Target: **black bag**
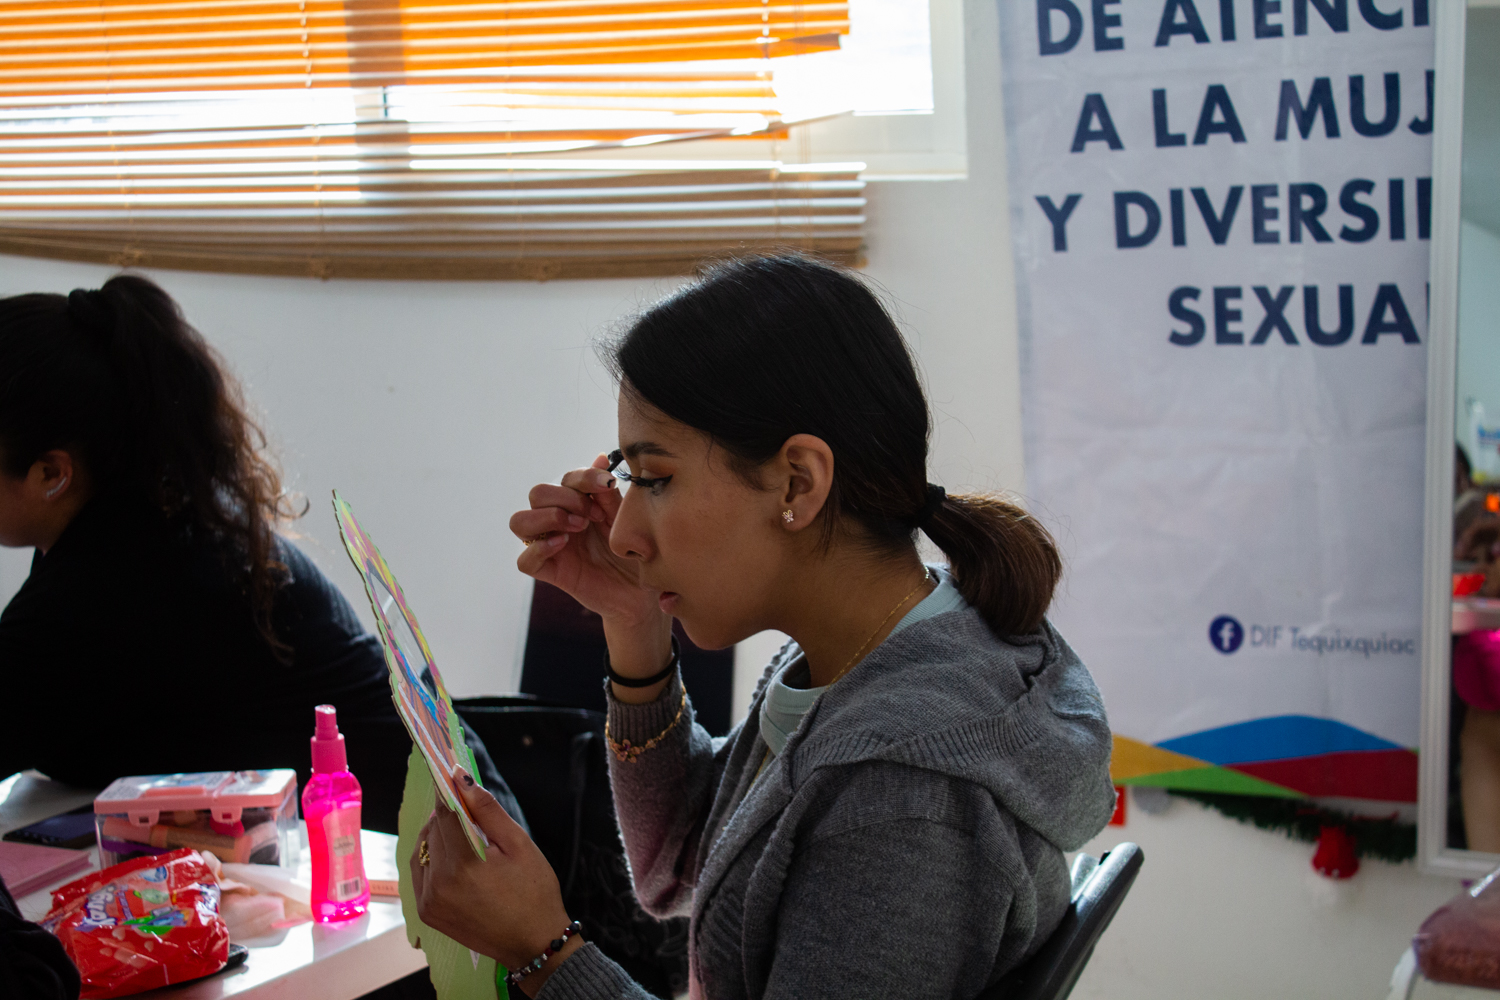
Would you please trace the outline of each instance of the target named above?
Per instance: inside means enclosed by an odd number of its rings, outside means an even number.
[[[460,716],[476,732],[525,813],[534,840],[557,874],[569,916],[582,922],[586,938],[617,963],[642,987],[666,1000],[687,990],[687,918],[660,921],[643,912],[634,895],[616,822],[608,774],[603,713],[557,705],[530,695],[460,699],[453,702]]]

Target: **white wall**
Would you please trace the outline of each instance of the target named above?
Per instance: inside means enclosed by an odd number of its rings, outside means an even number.
[[[1471,435],[1468,401],[1473,398],[1483,406],[1485,414],[1484,426],[1490,429],[1500,425],[1500,236],[1467,218],[1461,223],[1457,379],[1455,398],[1455,434],[1465,447],[1476,470],[1486,470],[1491,477],[1500,474],[1500,455],[1480,453]]]
[[[530,583],[513,569],[519,544],[505,527],[510,513],[525,504],[528,489],[615,446],[613,388],[591,350],[593,340],[676,282],[458,283],[337,282],[150,271],[180,301],[187,315],[226,356],[264,416],[292,486],[308,495],[313,509],[295,528],[313,557],[364,612],[358,578],[342,552],[327,498],[337,486],[373,535],[407,591],[451,690],[462,696],[514,689]],[[887,184],[873,187],[869,276],[889,288],[895,309],[905,318],[930,384],[937,424],[933,476],[953,488],[1020,485],[1021,468],[1009,259],[1005,250],[1003,188],[995,184],[975,213],[966,210],[963,183]],[[111,268],[0,257],[0,294],[99,285]],[[0,564],[0,598],[6,599],[25,576],[27,555],[8,553]]]
[[[264,415],[290,480],[314,505],[298,528],[311,555],[365,613],[358,580],[340,547],[327,499],[336,486],[372,534],[406,590],[451,690],[463,696],[515,688],[530,582],[513,569],[519,545],[505,527],[510,513],[524,504],[528,489],[615,446],[613,387],[596,362],[590,342],[629,314],[675,286],[675,280],[538,283],[341,282],[148,271],[179,300],[191,321],[226,355]],[[929,383],[936,423],[932,475],[950,488],[1020,488],[1022,471],[1013,302],[998,105],[992,97],[970,153],[975,166],[969,182],[871,184],[868,276],[886,288],[913,341]],[[0,256],[0,294],[98,285],[114,271],[107,267]],[[0,601],[24,580],[27,557],[9,553],[0,558]],[[978,74],[987,93],[998,96],[998,64],[993,53]]]
[[[1365,860],[1354,878],[1334,884],[1310,868],[1313,846],[1231,821],[1193,802],[1175,799],[1165,815],[1151,816],[1131,809],[1126,827],[1109,827],[1084,849],[1097,856],[1124,839],[1140,844],[1146,858],[1139,877],[1071,995],[1076,1000],[1381,1000],[1387,995],[1391,972],[1423,918],[1462,889],[1458,880],[1419,876],[1411,862],[1399,866]]]
[[[544,284],[334,283],[160,272],[155,275],[182,301],[189,315],[226,354],[265,413],[294,485],[313,498],[313,513],[300,527],[310,552],[359,605],[358,581],[340,550],[326,498],[335,484],[347,495],[404,583],[452,689],[460,695],[513,688],[528,588],[511,563],[519,547],[504,525],[529,488],[608,446],[614,436],[611,388],[592,358],[588,342],[610,323],[671,286],[669,282],[606,281]],[[1304,884],[1311,849],[1180,803],[1162,818],[1139,815],[1095,841],[1095,853],[1123,835],[1142,843],[1148,855],[1144,873],[1074,995],[1122,1000],[1173,997],[1377,997],[1410,933],[1458,884],[1418,876],[1413,867],[1367,863],[1344,905],[1326,906]],[[973,0],[965,8],[969,177],[965,182],[872,184],[868,275],[889,288],[921,359],[937,418],[932,478],[950,487],[1022,487],[1013,282],[1008,236],[995,5]],[[0,257],[0,293],[99,284],[109,269]],[[0,558],[0,600],[25,576],[21,556]]]

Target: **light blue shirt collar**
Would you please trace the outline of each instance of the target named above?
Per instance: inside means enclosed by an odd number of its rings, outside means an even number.
[[[759,731],[773,755],[780,754],[789,738],[811,707],[828,687],[792,686],[806,684],[809,678],[805,657],[799,656],[776,673],[769,683],[759,716]],[[929,565],[930,569],[938,580],[938,586],[900,620],[887,638],[916,623],[940,614],[969,607],[945,566]]]

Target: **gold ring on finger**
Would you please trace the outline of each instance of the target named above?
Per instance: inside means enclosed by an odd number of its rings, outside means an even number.
[[[418,855],[418,862],[419,866],[425,867],[429,865],[430,861],[428,843],[425,839],[420,843]]]

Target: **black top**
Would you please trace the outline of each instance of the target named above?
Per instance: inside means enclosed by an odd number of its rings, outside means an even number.
[[[217,543],[170,521],[144,502],[100,496],[82,509],[45,557],[38,551],[29,577],[0,616],[0,776],[31,767],[65,783],[101,788],[119,776],[218,770],[296,768],[300,787],[308,778],[315,705],[334,704],[352,770],[364,788],[363,826],[395,833],[411,742],[393,704],[379,640],[364,631],[348,602],[295,545],[278,537],[278,558],[288,567],[290,580],[278,592],[272,621],[277,637],[291,649],[283,662],[256,629],[245,589],[231,580]],[[520,814],[480,743],[469,733],[483,780],[514,816]]]
[[[57,938],[39,926],[22,918],[4,882],[0,878],[0,997],[34,1000],[77,1000],[81,987],[80,975]]]

